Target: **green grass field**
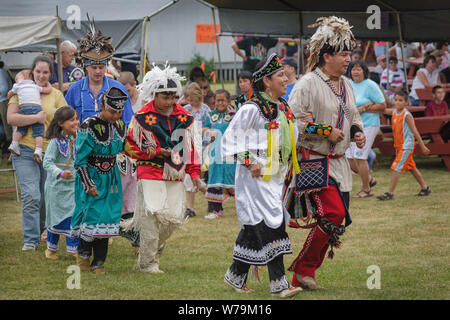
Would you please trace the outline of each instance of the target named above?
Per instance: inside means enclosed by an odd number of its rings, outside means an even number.
[[[105,275],[95,275],[85,271],[81,275],[81,289],[67,289],[67,281],[71,275],[66,269],[76,261],[66,254],[64,241],[60,243],[59,260],[51,261],[44,257],[45,243],[41,244],[36,252],[22,252],[21,210],[14,193],[0,195],[0,299],[144,299],[171,300],[178,299],[211,300],[270,299],[267,269],[262,269],[261,276],[262,284],[250,278],[247,285],[255,291],[246,295],[238,295],[223,283],[223,276],[232,261],[232,252],[235,239],[239,231],[234,202],[229,200],[225,205],[225,215],[221,220],[205,220],[206,203],[201,194],[197,194],[195,208],[198,216],[190,219],[183,229],[176,231],[168,242],[159,267],[166,272],[160,275],[144,274],[134,270],[135,261],[134,250],[124,238],[115,238],[109,249]],[[342,248],[335,251],[335,259],[327,259],[317,273],[317,280],[327,290],[312,292],[302,292],[294,298],[298,300],[313,299],[384,299],[449,299],[449,238],[450,176],[438,157],[416,157],[417,165],[432,190],[431,196],[419,198],[414,195],[421,189],[410,174],[402,174],[396,191],[394,201],[380,202],[373,197],[368,199],[351,199],[351,212],[353,223],[344,235]],[[389,158],[378,156],[379,163],[374,169],[373,175],[379,180],[373,191],[378,196],[386,191],[390,179]],[[300,251],[308,231],[287,228],[295,254],[284,256],[286,269]],[[373,265],[379,266],[381,289],[368,289],[367,282],[371,274],[366,271]],[[0,178],[0,188],[13,186],[12,175],[2,174]],[[361,186],[359,176],[354,176],[353,196]],[[290,281],[292,272],[286,272]],[[4,162],[0,167],[5,168]]]

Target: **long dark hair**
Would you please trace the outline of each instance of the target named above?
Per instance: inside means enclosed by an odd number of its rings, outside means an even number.
[[[76,113],[75,109],[74,109],[70,106],[64,106],[60,108],[59,108],[55,111],[54,116],[49,125],[46,132],[45,138],[50,139],[55,138],[60,139],[64,139],[64,138],[61,126],[59,125],[60,121],[62,123],[73,118]]]

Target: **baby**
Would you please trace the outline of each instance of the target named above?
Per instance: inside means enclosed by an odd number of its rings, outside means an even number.
[[[28,115],[36,114],[42,111],[40,96],[41,93],[48,94],[53,89],[49,83],[47,87],[41,87],[35,84],[33,80],[30,77],[30,70],[23,70],[16,74],[14,87],[8,93],[8,98],[17,93],[19,101],[19,114]],[[36,148],[33,156],[36,162],[42,162],[42,153],[44,129],[44,124],[38,123],[33,123],[35,124],[20,127],[14,132],[12,142],[8,149],[12,153],[16,155],[20,155],[19,141],[27,132],[29,127],[32,126],[32,137],[35,137],[36,143]]]

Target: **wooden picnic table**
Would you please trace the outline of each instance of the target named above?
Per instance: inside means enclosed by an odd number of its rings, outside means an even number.
[[[443,138],[444,128],[448,132],[450,129],[450,115],[444,115],[446,116],[432,117],[421,117],[415,118],[415,125],[424,140],[430,140],[426,145],[430,151],[430,155],[437,155],[441,157],[447,169],[450,171],[450,141],[445,142]],[[392,132],[392,128],[390,124],[384,124],[380,126],[381,133],[376,136],[373,146],[374,148],[378,147],[381,153],[385,155],[395,155],[395,150],[393,145]],[[420,148],[415,148],[414,153],[416,155],[423,155],[423,154]],[[417,107],[407,107],[418,112],[423,112]]]

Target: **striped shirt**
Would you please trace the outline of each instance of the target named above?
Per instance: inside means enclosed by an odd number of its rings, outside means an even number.
[[[388,76],[387,69],[385,69],[382,74],[380,84],[387,94],[391,94],[392,93],[388,88],[388,83],[390,87],[399,87],[403,86],[406,82],[405,76],[403,71],[400,69],[394,70],[396,71],[390,70],[389,71],[389,82],[388,80]]]

